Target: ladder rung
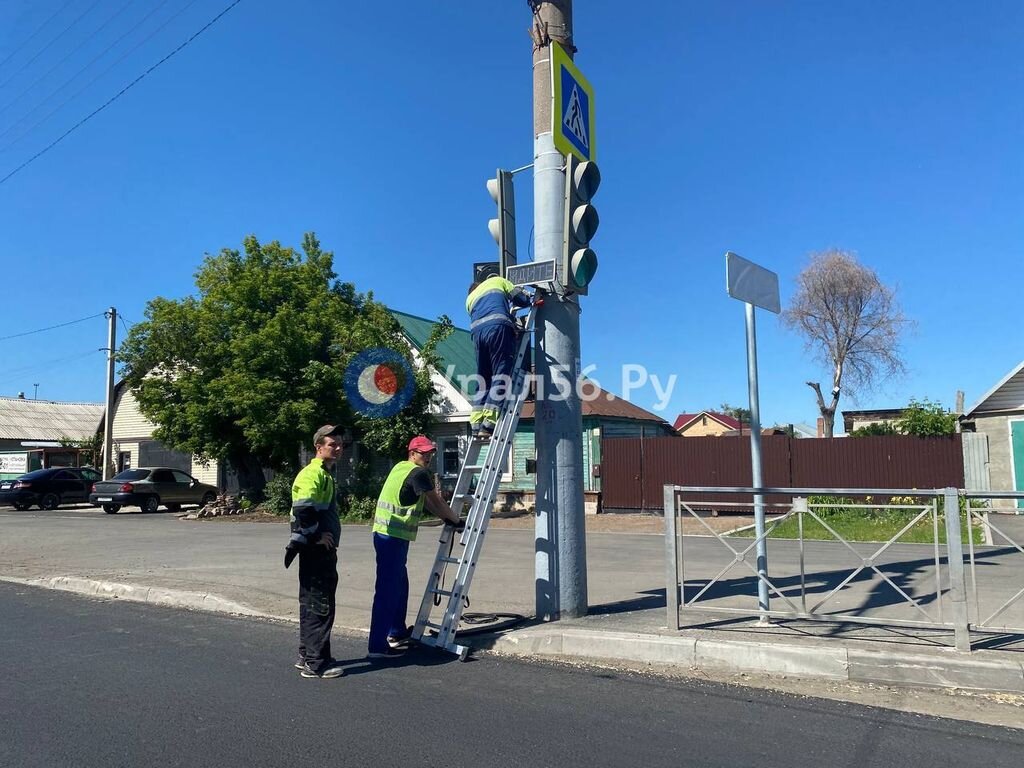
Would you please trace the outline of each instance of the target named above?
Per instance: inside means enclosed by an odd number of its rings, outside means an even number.
[[[441,562],[453,564],[460,564],[462,559],[458,558],[450,557],[444,556],[446,557],[440,557],[437,559]]]
[[[467,465],[463,467],[463,469],[474,470],[480,470],[484,469],[486,465]]]
[[[439,630],[442,630],[442,625],[438,624],[428,621],[423,621],[424,626]]]
[[[448,597],[452,596],[453,592],[446,590],[438,589],[434,588],[430,588],[430,592],[433,594],[440,595]]]

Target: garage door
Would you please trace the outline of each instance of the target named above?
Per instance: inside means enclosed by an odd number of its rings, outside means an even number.
[[[182,470],[187,473],[191,473],[191,455],[168,448],[158,441],[148,441],[140,444],[139,451],[139,467],[165,467]]]

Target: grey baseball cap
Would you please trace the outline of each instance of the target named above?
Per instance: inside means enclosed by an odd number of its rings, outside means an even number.
[[[342,436],[344,433],[344,427],[332,425],[324,425],[315,431],[313,438],[313,444],[317,445],[325,438],[329,436]]]

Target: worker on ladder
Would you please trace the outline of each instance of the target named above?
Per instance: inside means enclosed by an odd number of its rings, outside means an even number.
[[[493,276],[470,285],[466,305],[470,318],[470,328],[476,354],[480,388],[475,395],[470,418],[471,429],[475,438],[487,439],[492,435],[496,425],[503,399],[510,394],[510,385],[516,353],[516,328],[512,313],[515,307],[530,307],[532,298],[511,282],[500,276]]]

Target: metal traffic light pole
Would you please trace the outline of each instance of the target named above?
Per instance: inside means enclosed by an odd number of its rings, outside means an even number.
[[[586,615],[588,609],[584,501],[581,403],[576,387],[580,366],[580,308],[577,296],[555,293],[539,308],[536,323],[536,372],[538,379],[538,399],[535,412],[537,468],[535,535],[536,617],[548,620]],[[572,0],[529,0],[534,17],[531,33],[533,40],[534,194],[535,261],[559,260],[564,246],[565,160],[554,144],[552,116],[552,41],[558,42],[570,53],[574,51],[572,31]],[[559,382],[567,382],[571,391],[566,398],[550,396],[559,390]]]

